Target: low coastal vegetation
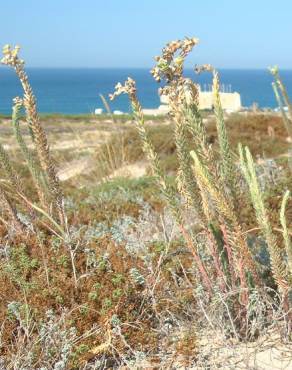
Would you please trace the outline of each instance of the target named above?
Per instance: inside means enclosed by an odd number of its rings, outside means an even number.
[[[291,350],[291,286],[292,282],[291,201],[291,112],[286,113],[284,106],[292,107],[277,68],[270,69],[275,79],[273,87],[282,115],[255,113],[232,114],[227,118],[221,107],[218,72],[211,65],[197,66],[196,73],[211,73],[213,78],[214,112],[202,114],[198,108],[198,87],[195,81],[184,77],[183,68],[185,59],[197,43],[197,39],[186,39],[167,43],[152,72],[154,79],[162,84],[161,93],[168,97],[170,112],[165,118],[144,117],[137,95],[136,83],[130,78],[123,84],[118,84],[112,98],[124,93],[129,95],[133,113],[111,121],[111,116],[39,116],[35,98],[17,48],[4,47],[2,63],[14,69],[23,87],[23,96],[14,98],[11,117],[1,117],[0,248],[0,369],[43,370],[130,368],[185,368],[202,369],[231,368],[255,368],[258,353],[264,352],[266,343],[277,349]]]

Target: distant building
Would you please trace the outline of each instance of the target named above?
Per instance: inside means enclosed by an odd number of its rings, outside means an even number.
[[[237,92],[220,92],[220,98],[222,106],[223,109],[231,112],[235,112],[240,110],[242,108],[241,103],[241,98],[239,93]],[[201,89],[199,89],[199,108],[202,110],[208,109],[209,110],[213,109],[214,105],[214,101],[213,92],[211,91],[201,91]],[[168,103],[168,99],[167,97],[162,95],[160,98],[161,103],[167,105]]]
[[[94,112],[95,114],[96,115],[101,115],[103,113],[103,109],[101,108],[97,108],[97,110],[96,108]]]

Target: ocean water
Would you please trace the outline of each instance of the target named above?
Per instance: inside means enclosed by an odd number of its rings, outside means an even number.
[[[102,93],[107,97],[109,93],[113,92],[115,84],[124,81],[129,75],[136,80],[140,100],[144,108],[157,108],[160,103],[157,91],[159,85],[153,79],[148,69],[86,69],[28,68],[27,72],[37,98],[38,108],[41,113],[53,113],[76,114],[93,112],[97,108],[104,108],[98,94]],[[242,105],[247,107],[251,106],[253,102],[257,102],[260,107],[277,107],[271,86],[272,78],[267,70],[246,70],[226,69],[220,70],[221,82],[224,86],[225,91],[238,91],[241,95]],[[21,86],[13,71],[5,67],[0,67],[0,114],[11,114],[11,105],[13,97],[22,95]],[[200,83],[203,90],[209,90],[211,82],[211,78],[209,74],[196,75],[190,70],[186,70],[186,76],[195,78]],[[128,113],[130,109],[127,96],[123,96],[110,103],[111,110],[120,110]],[[280,71],[283,80],[292,97],[292,70]]]

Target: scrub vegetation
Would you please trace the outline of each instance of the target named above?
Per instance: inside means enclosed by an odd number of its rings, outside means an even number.
[[[117,118],[88,116],[39,116],[37,103],[17,47],[4,46],[2,64],[13,68],[23,86],[23,96],[14,98],[11,117],[1,117],[0,165],[1,169],[0,194],[0,369],[45,370],[127,368],[131,369],[154,368],[216,369],[224,363],[226,369],[233,369],[240,362],[242,368],[251,369],[250,361],[257,362],[257,354],[247,349],[253,346],[260,352],[269,339],[274,341],[271,347],[283,346],[290,351],[292,320],[291,312],[292,262],[291,221],[291,107],[287,92],[276,67],[270,69],[275,79],[273,87],[282,115],[249,112],[226,115],[220,104],[219,73],[210,65],[196,67],[195,73],[211,73],[213,79],[214,111],[208,113],[199,111],[197,83],[183,75],[184,61],[199,40],[188,38],[167,43],[151,72],[156,81],[163,84],[160,93],[168,97],[170,112],[165,118],[144,117],[137,95],[136,83],[130,77],[123,85],[119,83],[111,98],[128,93],[133,114]],[[70,163],[74,164],[69,175],[64,176],[64,168]]]

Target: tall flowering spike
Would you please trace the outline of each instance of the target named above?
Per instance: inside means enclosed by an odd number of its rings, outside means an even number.
[[[128,94],[129,96],[134,116],[137,130],[141,140],[143,150],[147,157],[151,165],[154,177],[173,214],[174,218],[178,224],[190,250],[194,257],[196,263],[201,274],[203,282],[211,295],[212,285],[205,267],[200,258],[197,251],[197,247],[195,239],[188,232],[185,228],[183,222],[183,218],[181,208],[175,195],[174,190],[168,181],[162,169],[158,155],[150,139],[144,123],[144,117],[141,105],[137,98],[135,81],[128,77],[124,85],[118,83],[114,93],[109,96],[112,101],[116,97],[122,94]]]
[[[169,42],[162,50],[162,55],[155,57],[157,63],[151,71],[151,73],[156,81],[159,82],[162,80],[169,82],[173,80],[182,76],[183,66],[184,61],[187,56],[192,50],[193,48],[199,41],[197,38],[186,38],[183,40],[177,40]]]
[[[14,67],[19,64],[24,64],[24,61],[20,59],[19,60],[18,54],[20,50],[20,48],[17,44],[14,49],[11,49],[11,46],[7,44],[3,48],[3,58],[1,59],[1,63],[5,65],[9,65]]]
[[[191,79],[187,78],[185,78],[181,87],[179,90],[179,91],[181,95],[181,99],[189,106],[190,106],[198,101],[198,87]]]
[[[36,146],[37,155],[43,171],[47,176],[50,193],[54,202],[55,210],[57,211],[60,223],[64,225],[66,220],[64,208],[62,191],[56,173],[55,167],[51,157],[46,134],[40,122],[39,116],[38,116],[36,100],[29,82],[28,77],[24,68],[24,61],[20,59],[18,55],[20,49],[17,45],[13,50],[9,45],[5,45],[3,49],[3,58],[1,59],[1,63],[12,67],[15,71],[21,83],[24,93],[23,104],[26,111],[28,124],[32,134],[32,136]]]
[[[196,38],[186,38],[182,43],[181,50],[182,48],[181,55],[181,56],[185,57],[186,56],[190,53],[195,45],[198,44],[199,40]]]
[[[195,68],[195,73],[199,74],[203,72],[212,72],[214,71],[214,67],[210,64],[205,64],[201,65],[196,65]]]
[[[216,125],[217,129],[220,152],[221,163],[220,164],[221,175],[223,178],[225,184],[226,184],[230,191],[234,202],[236,202],[237,197],[236,180],[236,176],[237,170],[233,159],[229,141],[225,123],[224,118],[224,114],[220,98],[220,84],[219,75],[217,71],[213,68],[213,93],[214,111],[216,119]]]
[[[4,45],[3,50],[3,55],[5,56],[9,54],[10,54],[11,50],[11,46],[9,44],[5,44],[7,45]]]
[[[130,97],[135,96],[137,90],[135,81],[129,77],[128,78],[123,85],[120,83],[119,83],[115,86],[115,90],[114,93],[109,95],[111,101],[112,100],[113,100],[118,96],[122,94],[128,94]]]
[[[270,256],[272,273],[275,280],[283,294],[286,295],[289,288],[289,277],[283,248],[278,244],[278,240],[274,234],[268,215],[268,212],[265,206],[262,192],[261,191],[258,180],[255,166],[253,158],[248,147],[243,148],[242,145],[239,145],[240,164],[243,175],[248,185],[251,200],[254,208],[258,223],[266,240]]]
[[[279,68],[276,66],[272,67],[269,68],[269,69],[274,78],[275,82],[275,86],[273,86],[274,92],[275,92],[276,98],[280,104],[279,104],[283,118],[285,125],[288,124],[288,133],[291,138],[292,125],[291,121],[292,117],[292,104],[289,96],[285,86],[280,76],[279,72]],[[279,97],[280,97],[276,90],[279,88],[279,92],[281,93],[283,100],[284,104],[288,107],[289,116],[289,120],[288,118],[285,113],[285,112],[281,107],[281,102],[279,101]]]
[[[15,97],[13,100],[13,111],[19,110],[23,105],[23,99],[19,97]]]
[[[286,252],[287,256],[287,260],[290,272],[290,278],[292,275],[292,247],[291,238],[290,236],[285,213],[286,213],[287,206],[290,196],[290,192],[291,191],[287,190],[284,195],[282,201],[280,212],[280,220],[283,230],[283,236],[285,244]]]
[[[198,103],[198,86],[192,81],[184,77],[183,74],[184,60],[198,42],[198,38],[184,38],[186,39],[172,41],[167,44],[162,50],[161,56],[155,56],[156,64],[151,71],[152,75],[157,82],[161,82],[162,81],[166,83],[163,87],[159,89],[159,94],[167,97],[171,115],[177,115],[180,107],[184,105],[190,106]]]
[[[277,76],[279,72],[279,69],[277,65],[271,67],[269,67],[269,70],[272,75]]]
[[[49,210],[49,203],[47,203],[47,196],[46,198],[47,190],[47,185],[44,178],[41,173],[37,160],[32,154],[28,148],[26,144],[20,129],[20,122],[21,110],[24,104],[23,99],[17,97],[13,99],[12,120],[12,124],[15,136],[23,156],[27,162],[34,184],[35,184],[39,199],[44,210]]]

